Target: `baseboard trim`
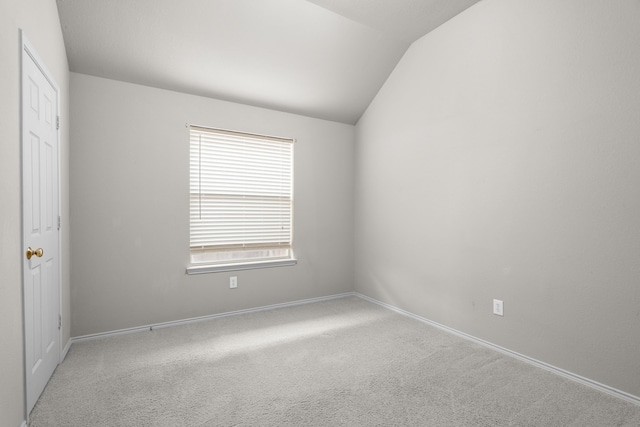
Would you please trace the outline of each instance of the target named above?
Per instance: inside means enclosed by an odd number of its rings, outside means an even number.
[[[69,348],[74,343],[114,336],[149,331],[156,329],[171,327],[226,317],[269,310],[296,306],[343,298],[351,296],[356,296],[356,292],[348,292],[346,293],[336,294],[332,295],[269,305],[253,308],[191,318],[153,324],[142,326],[111,331],[75,337],[71,338],[68,344]]]
[[[25,421],[24,420],[20,426],[21,427],[27,427],[27,422]]]
[[[62,350],[61,354],[60,363],[62,363],[65,359],[71,347],[72,343],[72,339],[70,338]]]
[[[640,406],[640,397],[631,394],[600,383],[546,363],[473,336],[407,311],[365,295],[355,292],[356,296],[395,312],[401,314],[465,339],[466,339],[484,346],[532,365],[577,382],[605,393]]]

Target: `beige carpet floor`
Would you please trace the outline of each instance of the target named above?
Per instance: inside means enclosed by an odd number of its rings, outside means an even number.
[[[321,302],[220,318],[169,328],[74,343],[65,361],[59,366],[31,414],[30,426],[362,426],[640,426],[640,407],[556,375],[396,313],[354,296]]]

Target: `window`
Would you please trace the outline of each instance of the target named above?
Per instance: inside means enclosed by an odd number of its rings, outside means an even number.
[[[293,139],[257,135],[190,125],[190,241],[191,263],[187,270],[189,274],[296,264],[292,249],[293,219]]]

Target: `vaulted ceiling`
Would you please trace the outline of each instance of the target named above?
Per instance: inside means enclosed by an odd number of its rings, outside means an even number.
[[[57,0],[70,71],[257,106],[351,124],[356,123],[411,43],[480,0]]]

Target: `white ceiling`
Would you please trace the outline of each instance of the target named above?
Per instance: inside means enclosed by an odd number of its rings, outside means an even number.
[[[253,105],[346,123],[355,124],[412,42],[480,0],[57,0],[70,71]]]

